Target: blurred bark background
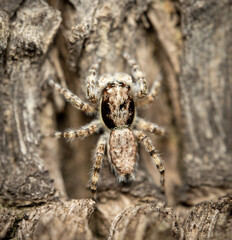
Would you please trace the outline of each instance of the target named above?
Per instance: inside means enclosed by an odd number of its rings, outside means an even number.
[[[0,164],[0,239],[164,239],[232,239],[232,197],[231,193],[232,179],[232,130],[232,0],[215,1],[175,0],[120,0],[87,0],[51,1],[33,0],[0,0]],[[141,147],[140,152],[140,167],[136,175],[136,181],[129,185],[122,185],[117,182],[115,176],[111,173],[106,158],[101,173],[101,181],[98,192],[99,202],[92,201],[88,187],[89,173],[92,167],[92,155],[98,136],[93,136],[70,143],[60,140],[50,139],[40,140],[41,134],[69,128],[77,128],[92,120],[65,103],[61,97],[46,86],[45,81],[49,76],[84,99],[84,83],[89,67],[99,56],[104,59],[99,73],[131,72],[122,57],[122,51],[126,51],[136,58],[145,74],[150,87],[159,73],[163,74],[162,89],[156,102],[147,108],[138,111],[139,115],[168,129],[168,136],[163,138],[151,137],[157,147],[163,154],[166,170],[166,196],[162,195],[159,189],[159,174],[149,158],[149,154]]]

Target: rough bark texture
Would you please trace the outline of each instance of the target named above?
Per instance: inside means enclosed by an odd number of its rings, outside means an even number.
[[[232,91],[231,87],[232,79],[231,71],[232,59],[232,28],[231,24],[232,18],[232,11],[231,0],[226,1],[203,1],[203,3],[191,1],[185,1],[182,6],[182,27],[185,39],[184,41],[182,63],[182,72],[180,76],[181,100],[184,124],[183,130],[185,142],[183,155],[184,175],[185,182],[190,186],[200,188],[203,186],[231,188],[232,180],[232,176],[231,172],[232,164],[231,158],[232,154],[232,138],[230,137],[232,117],[231,105],[232,101]]]
[[[232,184],[231,166],[232,144],[231,131],[232,113],[231,109],[232,95],[231,87],[232,51],[232,0],[215,1],[197,1],[189,0],[179,1],[137,0],[108,1],[102,0],[69,1],[15,0],[8,1],[0,0],[0,185],[0,239],[180,239],[230,239],[232,235],[232,196],[229,191]],[[147,153],[141,147],[140,152],[140,167],[136,175],[136,181],[129,185],[119,184],[110,170],[106,158],[101,173],[101,181],[98,191],[98,202],[92,201],[88,186],[89,172],[92,166],[91,156],[98,136],[69,143],[52,139],[39,140],[42,134],[71,127],[75,129],[92,120],[67,105],[60,96],[46,87],[45,80],[50,77],[67,87],[84,99],[84,82],[90,65],[100,56],[104,59],[99,73],[130,72],[122,57],[123,50],[130,53],[137,59],[143,70],[150,86],[161,71],[163,76],[163,88],[155,104],[139,111],[140,116],[167,128],[168,136],[163,138],[151,137],[160,151],[164,153],[163,157],[166,169],[166,196],[161,194],[158,183],[158,174]]]
[[[6,12],[1,11],[3,43],[1,47],[1,103],[1,133],[0,144],[1,148],[0,187],[1,200],[13,205],[22,205],[43,202],[55,197],[55,190],[43,161],[40,156],[39,133],[39,116],[38,107],[41,105],[39,101],[41,92],[37,90],[41,88],[41,69],[47,53],[49,45],[52,41],[61,21],[60,13],[55,11],[43,2],[32,1],[26,3],[17,11],[17,15],[14,19],[10,20]]]

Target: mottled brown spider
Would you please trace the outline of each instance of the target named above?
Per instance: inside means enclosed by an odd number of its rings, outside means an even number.
[[[104,155],[107,149],[108,160],[112,170],[114,171],[119,181],[128,182],[135,178],[135,173],[138,163],[137,140],[141,142],[149,153],[157,167],[161,176],[161,190],[164,191],[164,167],[161,159],[151,140],[142,130],[159,135],[164,135],[166,130],[153,123],[148,122],[137,116],[136,107],[144,106],[154,101],[160,88],[160,81],[155,81],[150,92],[147,92],[147,85],[144,76],[136,62],[127,54],[122,54],[132,69],[132,73],[133,79],[130,75],[123,73],[117,73],[113,75],[105,74],[100,76],[96,75],[99,68],[100,61],[91,67],[86,82],[86,97],[92,104],[85,102],[68,90],[63,88],[52,80],[48,79],[48,84],[58,90],[64,97],[68,101],[76,108],[90,115],[96,114],[97,119],[77,130],[69,130],[62,132],[56,132],[50,135],[51,137],[71,139],[88,136],[103,129],[103,134],[98,141],[94,157],[94,163],[91,180],[91,189],[95,196],[99,180],[99,176],[103,161]]]

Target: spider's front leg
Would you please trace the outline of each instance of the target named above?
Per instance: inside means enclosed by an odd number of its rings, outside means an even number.
[[[95,107],[92,106],[82,100],[77,96],[72,93],[72,92],[67,89],[64,88],[57,83],[52,80],[53,79],[48,79],[47,81],[50,86],[59,91],[60,94],[64,96],[65,100],[71,103],[74,107],[83,112],[90,115],[94,113],[95,113],[96,110]]]
[[[102,135],[98,141],[96,149],[94,156],[94,161],[93,170],[91,178],[91,190],[93,194],[93,197],[96,201],[97,197],[96,195],[97,185],[98,185],[100,172],[102,165],[105,152],[105,148],[107,143],[107,140],[106,135]]]
[[[153,102],[154,102],[158,95],[159,91],[161,87],[162,76],[160,73],[157,78],[154,82],[152,86],[151,90],[148,95],[147,94],[144,98],[140,99],[137,103],[137,106],[140,107],[145,106]]]
[[[129,54],[125,53],[123,53],[123,56],[126,60],[128,64],[132,69],[132,74],[135,80],[136,80],[136,84],[138,89],[136,94],[138,98],[142,98],[146,96],[147,94],[148,89],[147,88],[147,83],[143,73],[140,69],[139,65],[136,62]]]
[[[145,147],[147,151],[148,151],[150,155],[153,159],[156,166],[160,173],[160,183],[162,192],[165,192],[164,183],[165,185],[165,171],[162,160],[159,156],[159,155],[150,138],[141,131],[135,130],[133,132],[134,134],[138,139]]]
[[[101,59],[98,59],[98,62],[92,65],[89,71],[86,81],[86,98],[89,100],[94,103],[98,101],[97,93],[96,88],[97,76],[98,78],[97,73],[99,69],[101,61]]]
[[[149,122],[139,117],[137,117],[135,125],[136,125],[136,128],[142,130],[147,131],[151,133],[153,133],[157,135],[162,136],[166,135],[167,133],[165,129],[161,127],[156,124]]]
[[[98,120],[96,120],[84,126],[80,129],[76,130],[72,130],[72,129],[64,131],[65,132],[55,132],[51,134],[46,135],[43,137],[51,137],[60,138],[64,138],[68,140],[72,140],[73,139],[82,137],[86,137],[99,131],[101,126],[101,122]]]

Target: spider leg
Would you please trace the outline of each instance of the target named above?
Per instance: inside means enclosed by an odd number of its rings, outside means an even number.
[[[161,84],[162,76],[160,73],[159,75],[155,81],[154,82],[152,86],[151,90],[148,95],[141,99],[137,102],[137,106],[140,107],[145,106],[153,102],[154,102],[158,95],[159,91],[161,87]]]
[[[97,73],[99,69],[101,61],[101,59],[99,59],[97,63],[93,64],[90,69],[86,80],[86,98],[92,102],[94,103],[98,101],[98,99],[96,89]]]
[[[47,81],[49,85],[50,86],[59,91],[60,94],[64,96],[65,100],[71,103],[74,107],[83,112],[90,115],[94,113],[95,113],[96,108],[92,106],[85,102],[75,95],[70,91],[69,90],[62,87],[57,83],[55,83],[52,79],[48,79],[48,81]]]
[[[155,147],[154,147],[152,142],[150,138],[141,131],[135,130],[133,132],[140,142],[144,145],[146,149],[149,153],[153,160],[156,165],[156,166],[160,173],[160,183],[162,192],[165,192],[164,186],[165,180],[165,171],[162,160],[159,156]]]
[[[98,141],[94,156],[94,161],[93,170],[91,178],[91,190],[93,194],[93,198],[96,200],[97,198],[96,193],[97,187],[99,180],[100,171],[102,166],[104,154],[105,153],[105,149],[107,142],[107,140],[106,135],[102,135]]]
[[[147,83],[143,73],[140,69],[139,65],[136,62],[129,54],[125,53],[124,52],[123,56],[127,62],[128,64],[132,69],[132,74],[134,78],[136,81],[137,88],[137,92],[136,94],[138,98],[142,98],[146,96],[147,94]]]
[[[51,134],[45,135],[42,137],[47,137],[64,138],[70,140],[77,138],[84,137],[86,137],[97,132],[100,129],[101,125],[100,121],[99,120],[95,120],[90,123],[84,126],[80,129],[76,130],[72,130],[72,129],[64,131],[65,132],[55,132]]]
[[[141,118],[137,117],[135,125],[136,125],[136,128],[142,130],[147,131],[151,133],[153,133],[157,135],[163,136],[166,135],[166,130],[163,128],[154,123],[149,122]]]

